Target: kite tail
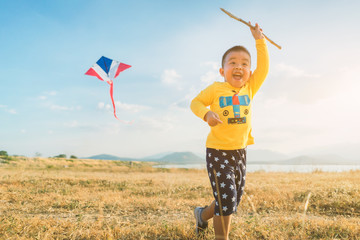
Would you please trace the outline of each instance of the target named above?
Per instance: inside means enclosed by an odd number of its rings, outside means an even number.
[[[113,81],[107,81],[107,82],[110,86],[110,94],[113,106],[114,111],[114,115],[116,119],[126,124],[131,124],[135,121],[134,120],[130,121],[126,121],[119,119],[118,118],[116,115],[116,110],[114,101],[113,96]]]
[[[115,118],[119,120],[116,115],[116,110],[114,101],[113,96],[113,81],[108,81],[108,82],[110,86],[110,94],[113,106],[114,112],[114,114]]]

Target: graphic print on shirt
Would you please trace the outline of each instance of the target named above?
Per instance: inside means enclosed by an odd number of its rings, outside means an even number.
[[[250,99],[248,95],[243,95],[239,96],[236,92],[233,96],[226,96],[228,97],[221,96],[219,99],[219,106],[222,108],[229,106],[233,106],[234,118],[228,118],[228,124],[241,124],[246,123],[246,117],[241,117],[240,114],[240,106],[249,106],[250,102]],[[228,111],[226,109],[224,112],[224,116],[225,116],[229,115]],[[245,112],[248,113],[248,111],[246,108]],[[226,115],[225,114],[226,111]]]

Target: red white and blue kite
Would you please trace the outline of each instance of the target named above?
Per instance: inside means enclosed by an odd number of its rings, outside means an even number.
[[[116,115],[116,111],[113,96],[113,81],[120,73],[121,72],[131,67],[131,66],[102,56],[85,74],[87,75],[94,76],[101,80],[102,81],[106,81],[110,86],[110,94],[113,106],[115,119],[118,119]]]

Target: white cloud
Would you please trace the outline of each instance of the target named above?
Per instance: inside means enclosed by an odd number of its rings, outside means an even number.
[[[11,114],[17,114],[17,111],[14,109],[10,109],[7,111]]]
[[[170,105],[170,109],[175,109],[184,111],[185,109],[185,111],[189,110],[191,100],[193,99],[188,95],[185,96],[185,97],[175,102]]]
[[[170,130],[174,128],[174,120],[173,118],[168,116],[158,117],[142,116],[137,123],[137,127],[142,128],[146,128],[149,130],[153,130],[160,131],[158,130],[165,132]]]
[[[57,94],[57,92],[55,91],[47,91],[42,93],[44,94],[37,97],[39,98],[37,99],[42,100],[47,100],[49,96],[56,96]]]
[[[105,103],[101,102],[99,102],[97,106],[98,109],[104,109],[105,107]]]
[[[203,82],[209,85],[210,84],[214,82],[219,79],[219,73],[214,71],[208,71],[205,75],[201,76],[201,82]]]
[[[270,148],[280,152],[289,152],[300,151],[304,149],[320,147],[328,145],[351,143],[360,143],[357,134],[360,130],[358,120],[360,117],[360,99],[358,92],[360,88],[360,84],[356,79],[356,71],[347,71],[346,74],[339,71],[336,75],[329,77],[316,89],[322,96],[315,98],[305,92],[303,97],[309,97],[308,101],[294,101],[292,94],[296,94],[295,89],[288,89],[289,94],[269,97],[268,90],[261,92],[255,97],[253,105],[253,133],[258,147],[263,148]],[[344,77],[337,80],[341,80],[341,91],[335,89],[334,83],[339,75]],[[315,88],[320,84],[314,82],[313,87]],[[305,91],[299,85],[299,91]]]
[[[162,84],[163,83],[167,85],[176,87],[178,90],[182,90],[182,85],[180,81],[181,77],[174,69],[165,69],[162,74],[161,77]]]
[[[12,109],[5,105],[0,105],[0,109],[4,109],[2,110],[4,111],[11,114],[17,114],[17,111],[14,109]]]
[[[201,76],[201,82],[206,84],[209,85],[215,81],[219,79],[220,76],[219,71],[220,66],[219,65],[217,62],[206,62],[200,65],[206,66],[210,66],[211,68],[210,70],[205,73],[205,74]]]
[[[133,112],[135,113],[140,112],[142,111],[152,109],[149,106],[133,104],[123,103],[119,101],[115,101],[115,105],[117,109],[122,110]]]
[[[55,104],[50,99],[50,97],[58,95],[56,91],[46,91],[48,92],[44,92],[43,95],[38,96],[37,99],[41,100],[42,102],[42,106],[44,106],[52,110],[57,111],[71,111],[80,110],[83,108],[80,106],[67,106]]]
[[[50,104],[49,107],[51,110],[57,110],[66,111],[70,110],[70,108],[65,106],[56,105],[54,104]]]
[[[189,111],[190,107],[190,103],[194,97],[198,94],[204,89],[211,84],[216,81],[219,81],[221,78],[219,71],[220,65],[219,67],[219,63],[211,61],[206,62],[200,63],[200,67],[204,67],[204,72],[207,72],[206,73],[200,76],[200,81],[192,81],[191,83],[187,83],[186,89],[187,93],[181,97],[181,98],[174,102],[170,105],[170,109],[177,108],[177,110],[188,111]]]
[[[43,93],[50,96],[54,96],[57,95],[57,92],[55,91],[50,91]]]
[[[338,90],[338,80],[341,79],[341,73],[337,70],[332,72],[322,73],[314,73],[309,70],[305,70],[288,64],[281,63],[276,65],[273,70],[271,69],[267,78],[261,91],[264,95],[265,98],[276,99],[280,97],[285,97],[289,101],[295,103],[312,104],[333,95]]]
[[[74,120],[74,121],[64,123],[64,126],[71,128],[75,128],[79,126],[79,125],[78,121]]]
[[[201,63],[201,66],[209,66],[214,70],[218,70],[220,67],[219,63],[217,62],[212,61],[209,61]]]
[[[106,110],[111,110],[112,108],[113,107],[109,104],[106,104],[105,107]]]
[[[81,109],[81,106],[73,106],[67,107],[69,106],[64,106],[48,103],[47,106],[52,110],[66,111],[70,111],[79,110]]]
[[[289,77],[302,77],[309,78],[307,77],[314,78],[318,78],[321,76],[318,74],[311,74],[307,73],[303,70],[297,67],[293,66],[284,63],[280,63],[275,66],[275,71],[279,72],[282,74],[284,74]]]
[[[119,101],[115,101],[115,104],[116,110],[121,110],[129,112],[136,113],[151,109],[151,107],[143,105],[133,104],[124,103]],[[106,104],[102,102],[99,102],[97,106],[98,109],[103,110],[109,111],[113,111],[113,106],[109,104]]]

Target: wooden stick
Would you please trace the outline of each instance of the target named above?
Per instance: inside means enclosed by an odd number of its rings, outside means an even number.
[[[224,220],[223,216],[223,212],[222,207],[220,194],[218,182],[217,175],[215,174],[217,174],[215,169],[213,169],[214,177],[215,177],[216,187],[218,195],[218,201],[221,219],[223,233],[225,233],[226,232]]]
[[[249,27],[253,29],[256,27],[249,24],[249,23],[243,20],[242,19],[235,16],[229,12],[222,8],[220,8],[222,11],[232,18],[237,20],[243,23]],[[281,49],[282,47],[277,44],[270,39],[263,33],[263,35],[267,40],[278,48]]]

